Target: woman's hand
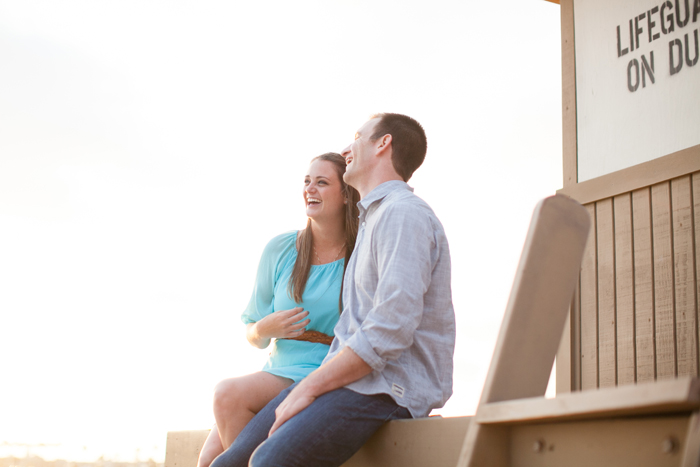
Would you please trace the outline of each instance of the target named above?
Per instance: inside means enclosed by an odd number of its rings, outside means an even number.
[[[257,322],[249,324],[247,330],[247,339],[253,345],[259,348],[264,348],[268,346],[271,338],[291,338],[300,336],[305,330],[310,321],[307,317],[309,312],[300,307],[296,307],[292,309],[277,311],[269,315]]]
[[[306,326],[310,323],[310,319],[306,318],[309,312],[300,307],[296,307],[292,309],[277,311],[267,316],[256,323],[257,330],[259,337],[264,339],[297,337],[303,333]]]

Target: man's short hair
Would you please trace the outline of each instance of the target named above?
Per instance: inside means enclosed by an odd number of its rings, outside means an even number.
[[[427,140],[424,129],[415,119],[401,114],[391,113],[379,113],[371,117],[380,119],[375,128],[370,140],[375,141],[387,134],[392,135],[392,164],[395,170],[405,181],[409,180],[415,171],[423,163],[427,150]]]

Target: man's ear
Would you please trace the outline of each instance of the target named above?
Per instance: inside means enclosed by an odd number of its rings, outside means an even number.
[[[378,139],[378,143],[377,148],[380,153],[382,151],[389,147],[392,141],[392,137],[391,134],[387,134],[382,137]]]

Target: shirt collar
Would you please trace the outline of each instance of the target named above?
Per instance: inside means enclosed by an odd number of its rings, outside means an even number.
[[[405,182],[400,180],[391,180],[381,184],[376,187],[365,197],[358,202],[358,208],[361,210],[366,210],[375,202],[381,200],[391,193],[398,190],[407,190],[413,193],[414,189]]]

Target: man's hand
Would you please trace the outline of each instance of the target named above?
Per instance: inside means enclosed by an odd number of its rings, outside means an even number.
[[[349,347],[345,347],[329,361],[313,372],[301,382],[290,392],[282,403],[276,409],[276,419],[268,434],[271,435],[283,424],[313,403],[316,398],[326,393],[342,387],[371,373],[372,368]]]
[[[270,437],[281,425],[306,408],[316,399],[316,396],[311,395],[303,386],[302,382],[289,393],[283,402],[275,409],[276,419],[269,432]]]

